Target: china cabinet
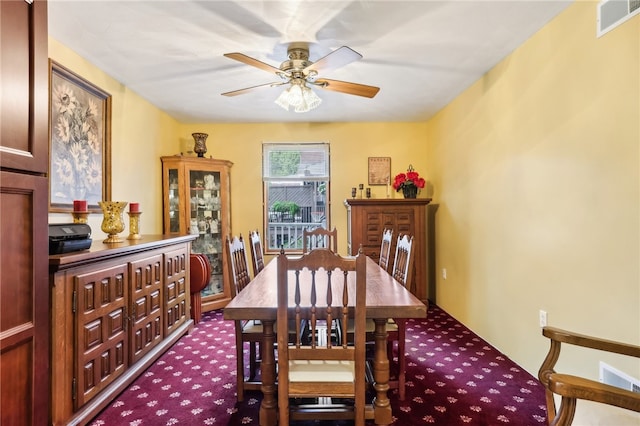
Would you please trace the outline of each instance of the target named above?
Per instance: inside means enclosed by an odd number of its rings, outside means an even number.
[[[345,205],[347,209],[348,243],[349,254],[355,255],[361,245],[366,255],[378,261],[383,229],[393,229],[392,247],[389,261],[392,266],[395,254],[395,243],[399,234],[408,234],[414,237],[413,248],[415,255],[413,282],[408,284],[411,292],[423,302],[429,300],[435,303],[435,215],[438,205],[430,204],[431,199],[427,198],[405,199],[357,199],[345,199]]]
[[[203,312],[224,307],[232,298],[229,276],[227,254],[224,249],[224,238],[230,234],[230,169],[233,163],[226,160],[179,156],[161,157],[163,178],[163,225],[165,234],[190,234],[197,235],[191,246],[192,253],[201,253],[206,255],[211,265],[211,275],[208,285],[201,291]]]

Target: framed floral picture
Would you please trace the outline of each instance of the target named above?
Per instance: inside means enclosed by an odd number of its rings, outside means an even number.
[[[89,211],[101,212],[98,201],[111,201],[111,140],[111,95],[54,61],[50,59],[50,125],[49,212],[72,212],[74,200],[86,200]]]

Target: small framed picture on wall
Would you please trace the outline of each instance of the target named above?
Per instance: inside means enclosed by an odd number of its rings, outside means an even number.
[[[391,163],[391,157],[368,157],[368,185],[386,185],[390,183]]]

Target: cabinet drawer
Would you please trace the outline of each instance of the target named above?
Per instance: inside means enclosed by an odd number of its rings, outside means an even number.
[[[382,231],[377,231],[377,230],[372,232],[368,232],[365,237],[365,241],[362,243],[368,246],[375,246],[379,247],[381,243],[381,237]]]
[[[364,214],[366,215],[365,220],[367,224],[375,224],[379,225],[381,222],[381,213],[378,211],[368,211]]]
[[[382,216],[382,224],[387,228],[392,228],[394,225],[396,221],[396,214],[392,213],[383,213]]]
[[[398,233],[405,233],[414,234],[414,215],[412,211],[397,211],[395,218],[395,228]]]

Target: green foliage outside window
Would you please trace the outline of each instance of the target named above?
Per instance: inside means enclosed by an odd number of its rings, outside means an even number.
[[[291,176],[297,174],[300,162],[300,151],[275,151],[271,153],[270,163],[271,171],[271,176],[277,177],[280,176]]]
[[[292,215],[295,215],[299,213],[300,209],[299,205],[297,203],[289,201],[277,201],[272,205],[272,210],[276,212],[289,213]]]

